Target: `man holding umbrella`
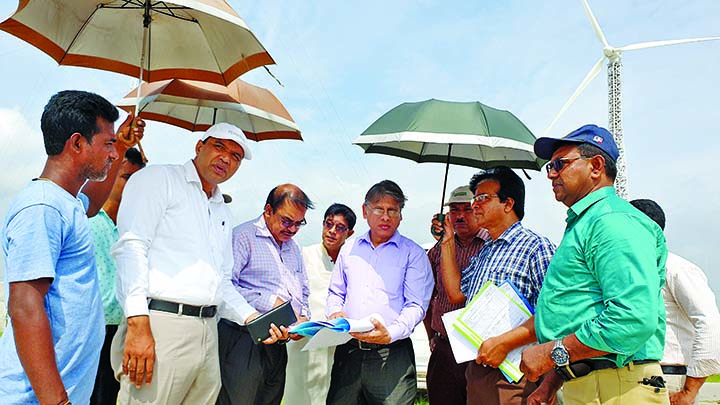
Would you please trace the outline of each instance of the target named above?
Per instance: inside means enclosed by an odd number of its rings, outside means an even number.
[[[501,166],[477,173],[470,181],[470,189],[474,191],[473,210],[481,226],[487,229],[491,238],[470,261],[470,265],[461,273],[455,258],[455,244],[452,238],[453,224],[446,217],[445,226],[445,235],[441,243],[443,251],[441,265],[444,284],[451,302],[462,303],[472,300],[486,281],[493,281],[497,286],[507,280],[511,281],[528,302],[534,307],[549,264],[556,247],[547,239],[524,227],[521,222],[524,217],[525,188],[522,179],[508,167]],[[524,378],[517,384],[508,382],[498,367],[510,351],[528,343],[520,339],[498,344],[498,337],[493,337],[484,341],[479,350],[476,362],[470,362],[466,370],[468,403],[499,404],[521,404],[535,390],[536,384]]]

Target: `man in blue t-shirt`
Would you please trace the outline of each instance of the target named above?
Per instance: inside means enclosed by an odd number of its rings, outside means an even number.
[[[7,309],[11,321],[0,341],[0,397],[3,403],[48,403],[52,404],[89,403],[104,333],[103,313],[95,270],[94,250],[86,216],[103,203],[114,181],[119,165],[113,164],[132,142],[116,149],[117,137],[112,124],[119,118],[116,108],[101,96],[81,91],[63,91],[53,96],[45,107],[41,120],[41,128],[48,157],[41,175],[26,186],[11,204],[3,222],[0,237],[5,262]],[[142,136],[142,128],[131,129],[132,115],[118,131]],[[87,180],[106,183],[90,183],[80,195],[79,190]]]

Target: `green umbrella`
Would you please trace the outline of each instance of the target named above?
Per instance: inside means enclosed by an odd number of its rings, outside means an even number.
[[[441,207],[444,201],[449,165],[454,164],[485,169],[502,165],[514,168],[539,170],[544,162],[533,153],[533,145],[536,138],[526,126],[510,112],[493,108],[478,102],[454,102],[431,99],[422,102],[404,103],[387,112],[362,133],[353,143],[363,148],[366,153],[376,153],[396,156],[413,160],[419,163],[426,162],[446,163],[446,167]]]

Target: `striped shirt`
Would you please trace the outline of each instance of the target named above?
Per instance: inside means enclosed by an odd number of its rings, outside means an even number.
[[[291,301],[291,305],[298,315],[310,318],[308,277],[303,264],[300,248],[295,241],[290,240],[279,246],[268,228],[262,215],[257,218],[239,225],[233,229],[232,242],[234,262],[232,278],[233,284],[243,297],[259,312],[264,313],[272,309],[277,297],[284,301]]]
[[[507,279],[513,283],[533,307],[536,305],[538,295],[543,282],[547,268],[555,251],[555,245],[546,238],[535,233],[526,228],[518,221],[509,228],[495,240],[486,242],[477,255],[471,259],[470,265],[463,272],[461,280],[461,289],[468,302],[472,299],[486,281],[492,281],[498,286]]]
[[[443,337],[447,337],[447,333],[441,318],[443,314],[464,307],[464,303],[455,304],[451,302],[444,286],[441,270],[441,245],[439,241],[433,248],[428,251],[428,255],[435,280],[435,286],[433,292],[431,303],[431,325],[432,329]],[[463,269],[467,268],[470,262],[471,257],[475,256],[487,240],[491,239],[487,229],[481,228],[477,234],[467,245],[463,246],[455,234],[455,258],[459,269]]]

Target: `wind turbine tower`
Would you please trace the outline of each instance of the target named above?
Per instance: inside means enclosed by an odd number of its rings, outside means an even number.
[[[621,57],[623,52],[664,46],[707,41],[720,40],[720,37],[710,37],[674,40],[655,41],[632,44],[621,47],[614,47],[609,44],[598,22],[593,13],[587,0],[582,0],[583,6],[598,39],[603,47],[603,54],[591,69],[574,92],[563,106],[545,131],[547,135],[560,117],[582,92],[587,86],[600,72],[603,62],[607,60],[608,78],[608,113],[609,123],[608,128],[614,137],[620,153],[617,163],[618,172],[615,184],[618,195],[623,198],[627,199],[629,195],[629,190],[622,124],[622,100],[621,83],[622,61]]]

